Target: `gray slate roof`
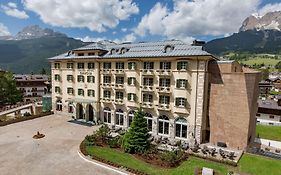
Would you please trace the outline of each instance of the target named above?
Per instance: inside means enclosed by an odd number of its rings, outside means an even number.
[[[149,42],[129,43],[125,43],[119,44],[106,42],[102,43],[102,42],[95,43],[79,48],[73,50],[73,51],[94,50],[98,49],[99,50],[103,50],[107,52],[103,55],[99,56],[76,56],[71,52],[66,53],[48,59],[51,60],[74,59],[98,58],[102,59],[115,58],[140,58],[163,57],[187,56],[211,56],[211,54],[203,50],[201,46],[192,46],[184,43],[184,42],[177,40],[168,40],[170,41]],[[169,51],[165,51],[166,46],[173,48]],[[121,53],[122,48],[126,52]]]

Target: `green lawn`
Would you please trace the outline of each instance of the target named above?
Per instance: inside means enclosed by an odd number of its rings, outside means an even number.
[[[256,135],[260,137],[261,138],[273,140],[281,141],[281,126],[273,126],[261,125],[257,125],[256,128]]]
[[[239,167],[241,172],[247,173],[255,175],[280,175],[281,173],[281,161],[279,160],[275,160],[258,156],[246,154],[244,154],[240,160],[239,163]]]
[[[223,164],[213,162],[193,157],[189,157],[187,161],[183,162],[180,166],[176,168],[166,169],[157,167],[137,159],[133,156],[129,154],[125,153],[106,147],[87,147],[87,150],[91,156],[92,155],[102,158],[121,165],[140,170],[149,174],[154,175],[193,175],[195,167],[207,167],[211,168],[215,170],[221,174],[225,174],[229,171],[251,174],[252,175],[276,175],[281,174],[281,161],[271,159],[247,154],[243,155],[238,165],[238,167],[234,167]]]
[[[251,65],[258,64],[262,64],[262,63],[266,65],[270,65],[274,66],[281,60],[271,58],[267,58],[255,57],[257,58],[253,58],[246,61],[240,61],[244,64]]]

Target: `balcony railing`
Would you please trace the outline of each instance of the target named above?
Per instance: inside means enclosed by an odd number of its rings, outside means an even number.
[[[103,69],[102,68],[101,73],[106,74],[111,74],[112,72],[112,70],[110,69]]]
[[[158,93],[171,93],[171,88],[169,87],[165,87],[161,86],[156,88],[158,91]]]
[[[140,105],[144,108],[150,108],[148,109],[154,108],[154,106],[152,102],[144,102]]]
[[[153,92],[153,86],[149,86],[143,85],[145,86],[141,86],[142,90],[142,91],[149,92]]]
[[[108,83],[102,83],[104,84],[100,84],[102,88],[107,88],[107,89],[112,87],[112,84]]]
[[[101,98],[101,102],[106,103],[113,103],[111,102],[115,100],[108,98]]]
[[[124,89],[124,84],[115,84],[114,88],[117,89]]]
[[[169,104],[159,104],[158,106],[158,110],[170,111],[171,109]]]
[[[123,75],[125,73],[124,69],[115,69],[115,74],[118,75]]]
[[[154,70],[152,69],[141,69],[142,74],[145,75],[154,75]]]
[[[163,69],[159,69],[155,71],[160,75],[158,76],[170,76],[172,71],[168,69],[168,70]]]
[[[115,99],[115,102],[113,103],[121,105],[124,104],[124,100],[122,99]]]

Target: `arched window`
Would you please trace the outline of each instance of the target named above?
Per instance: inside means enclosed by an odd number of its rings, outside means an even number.
[[[165,115],[163,115],[159,117],[159,121],[158,132],[159,134],[168,135],[169,133],[169,118]]]
[[[123,126],[124,124],[124,113],[121,109],[117,109],[119,110],[116,110],[116,114],[115,118],[116,122],[116,125]]]
[[[179,117],[181,118],[177,118],[175,122],[176,126],[176,137],[181,138],[187,138],[187,120],[185,118]]]
[[[151,132],[152,130],[152,119],[153,119],[151,114],[149,113],[145,113],[145,117],[147,120],[147,126],[149,131]]]
[[[105,108],[104,109],[104,123],[111,124],[111,109],[107,107]]]
[[[166,53],[170,52],[174,50],[174,46],[170,45],[166,45],[164,48],[164,53]]]
[[[133,110],[129,112],[128,115],[128,126],[130,127],[131,124],[133,120],[135,111],[133,111]]]
[[[116,54],[117,50],[116,52],[116,49],[112,48],[114,49],[111,49],[110,54]]]
[[[56,105],[56,110],[58,111],[62,111],[62,101],[61,100],[57,100]]]

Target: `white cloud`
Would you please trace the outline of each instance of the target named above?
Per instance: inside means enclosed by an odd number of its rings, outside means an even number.
[[[7,36],[11,35],[11,34],[8,29],[4,24],[0,23],[0,36]]]
[[[25,13],[27,12],[18,10],[17,5],[16,3],[10,2],[6,5],[1,5],[1,7],[4,11],[4,12],[6,15],[15,17],[21,19],[26,19],[30,17]]]
[[[173,9],[170,9],[166,6],[160,3],[158,3],[151,9],[149,13],[142,17],[141,21],[138,25],[134,30],[135,33],[140,36],[144,36],[147,34],[158,35],[166,37],[169,39],[173,38],[182,40],[189,41],[194,38],[189,36],[207,35],[211,35],[215,36],[222,35],[229,33],[237,32],[243,21],[248,16],[256,11],[259,4],[261,0],[244,0],[239,2],[232,0],[197,0],[193,1],[187,0],[174,0]]]
[[[122,28],[121,31],[123,32],[127,32],[127,28]]]
[[[97,42],[105,40],[108,40],[104,37],[94,37],[86,36],[82,38],[76,38],[74,39],[80,40],[84,42]]]
[[[82,38],[74,38],[80,40],[84,42],[97,42],[106,40],[116,42],[114,43],[130,42],[134,42],[136,39],[136,37],[134,33],[130,33],[132,34],[128,34],[123,37],[124,38],[116,39],[112,40],[105,37],[94,37],[86,36]]]
[[[127,20],[130,16],[139,12],[139,9],[136,3],[132,2],[132,0],[85,0],[81,1],[71,0],[41,0],[37,1],[31,0],[22,0],[25,8],[38,14],[43,22],[50,24],[54,26],[71,27],[87,28],[92,31],[103,32],[110,28],[114,28],[118,25],[121,20]]]
[[[263,7],[262,8],[258,10],[258,14],[262,16],[269,12],[281,11],[281,3],[277,3],[273,4],[268,4]]]

